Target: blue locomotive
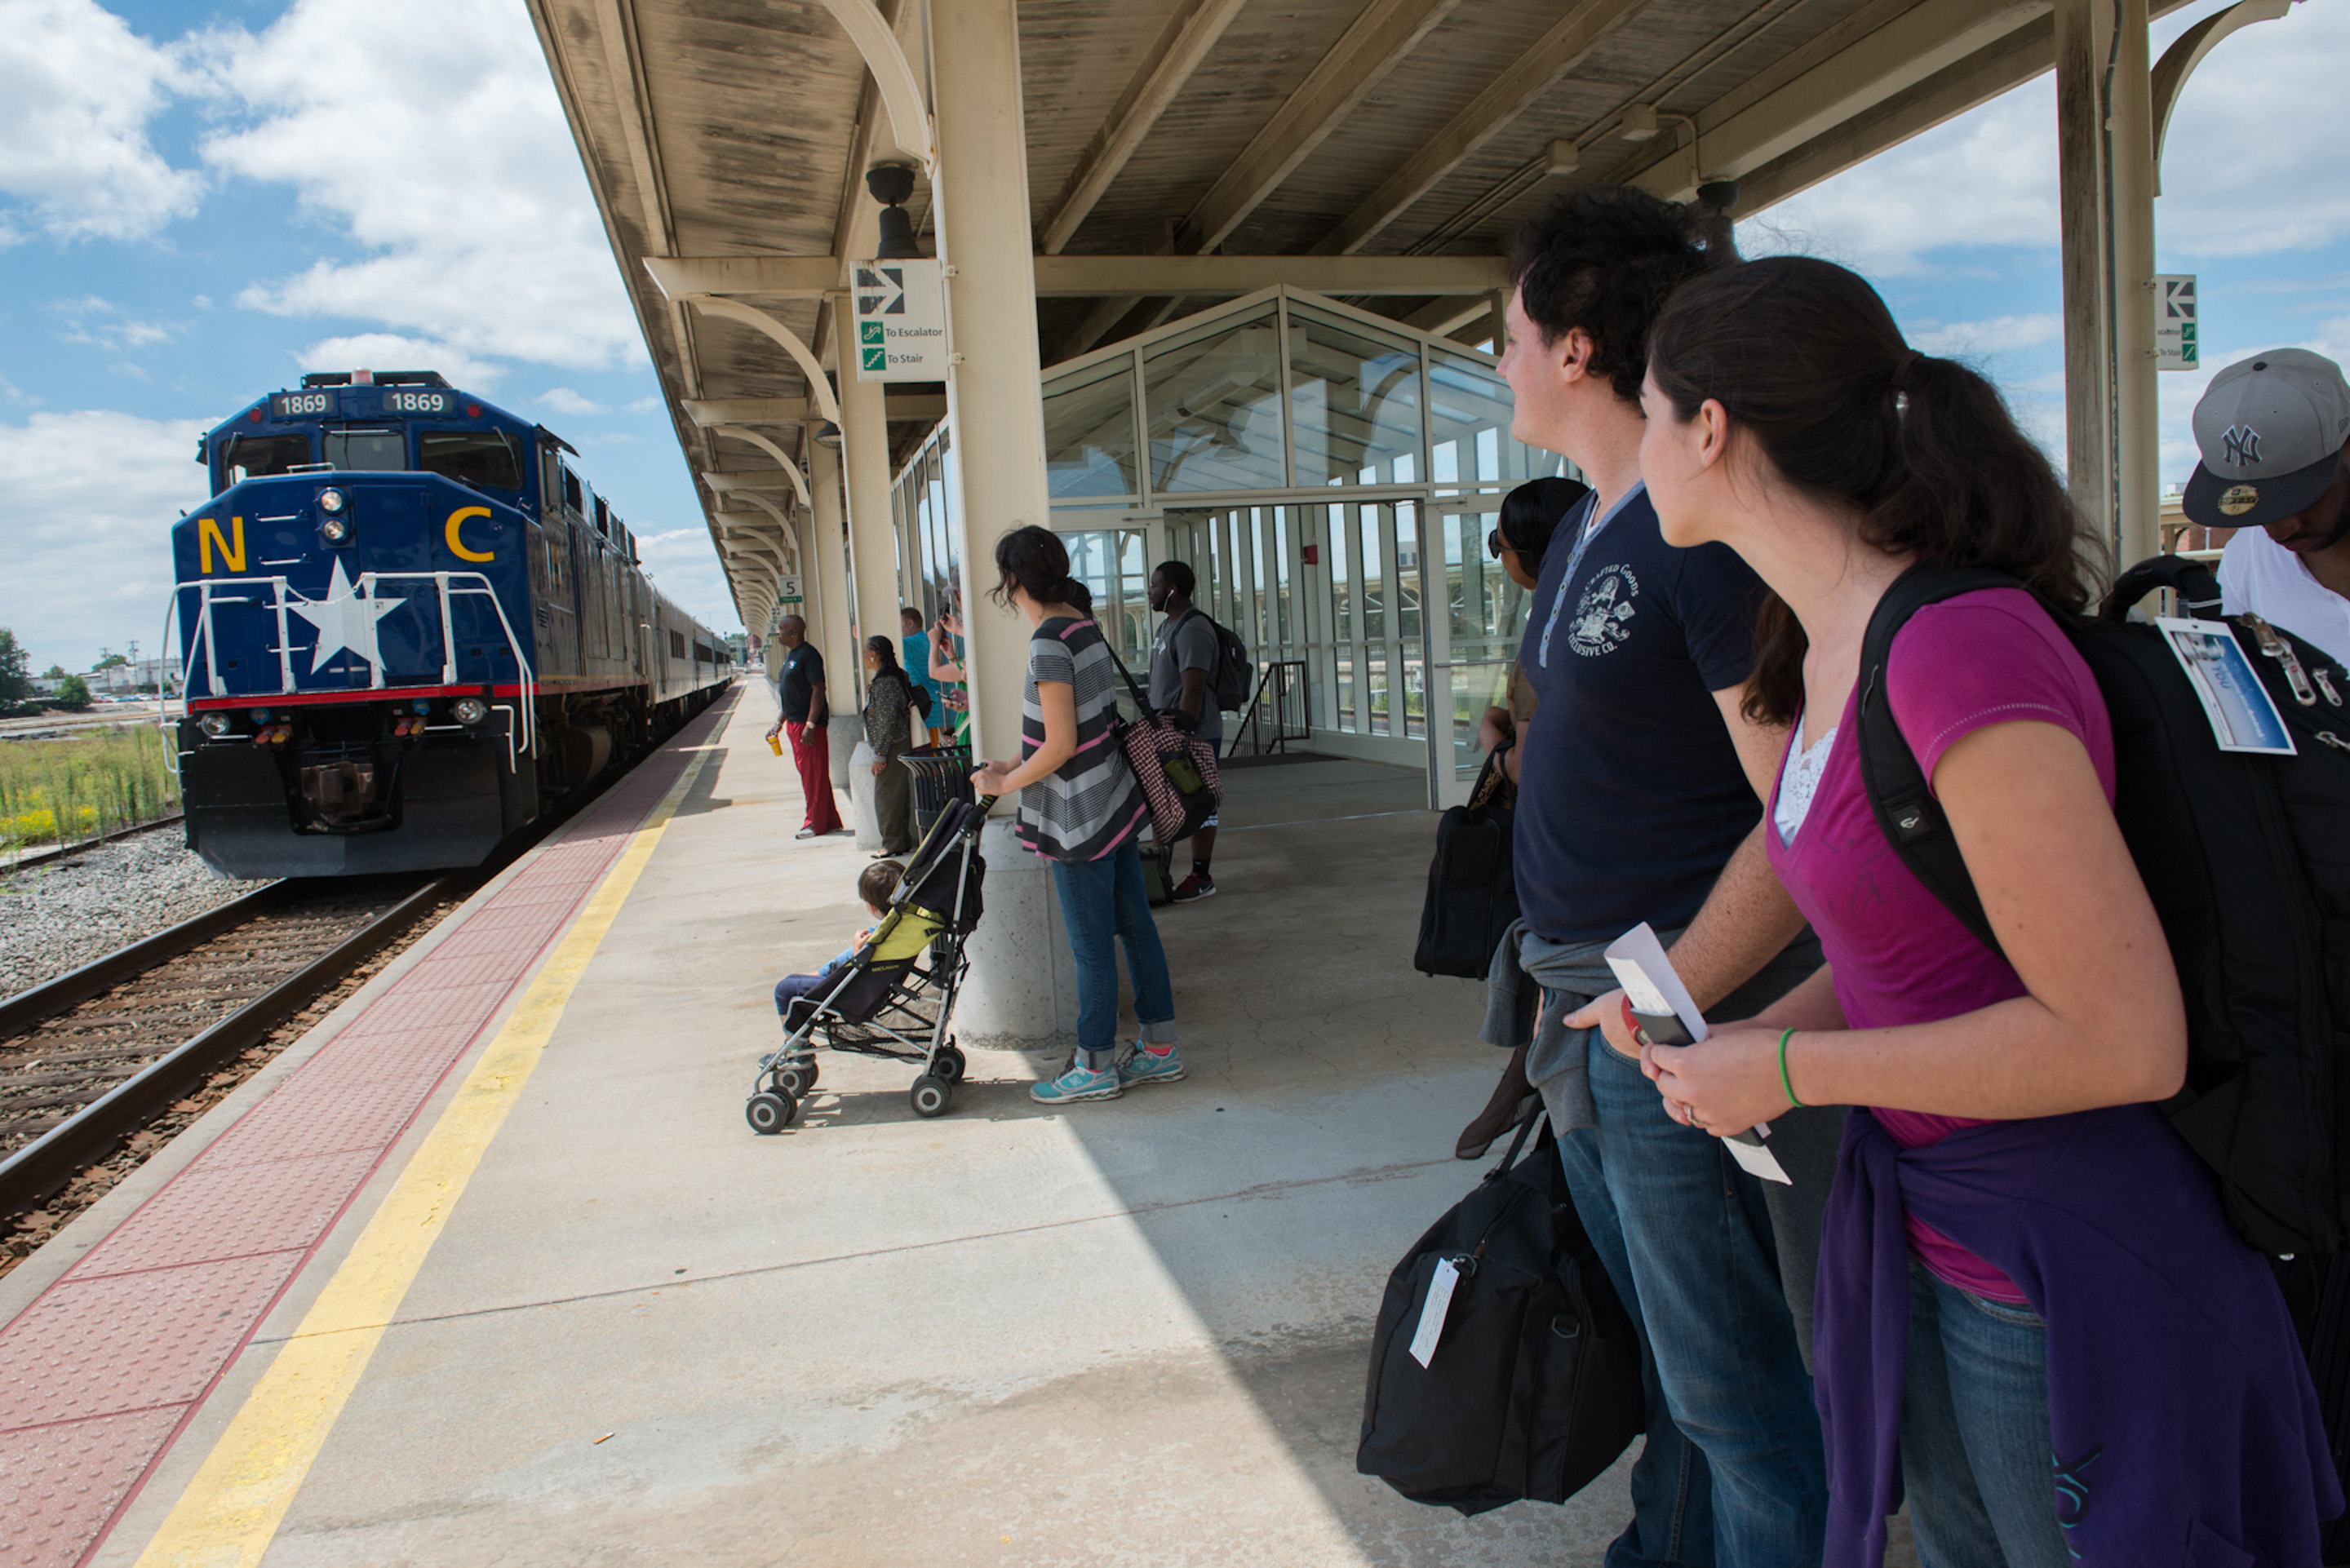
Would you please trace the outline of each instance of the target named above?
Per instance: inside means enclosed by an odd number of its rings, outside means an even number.
[[[328,876],[461,867],[480,863],[501,840],[713,699],[733,674],[721,641],[650,587],[626,525],[578,475],[577,450],[545,429],[452,388],[433,371],[305,375],[298,389],[274,392],[208,432],[199,446],[214,497],[172,528],[176,590],[163,641],[181,659],[186,700],[176,734],[189,844],[213,867],[236,877]]]

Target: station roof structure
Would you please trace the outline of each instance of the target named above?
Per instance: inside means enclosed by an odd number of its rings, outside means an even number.
[[[1021,0],[1017,16],[1041,358],[1048,366],[1213,301],[1278,285],[1324,293],[1429,331],[1484,342],[1512,228],[1549,196],[1578,185],[1623,181],[1686,199],[1705,181],[1736,180],[1740,216],[1757,212],[2053,67],[2059,28],[2044,0]],[[859,234],[872,232],[865,171],[894,154],[924,171],[908,208],[927,229],[932,155],[921,98],[936,68],[920,0],[528,0],[568,117],[723,556],[729,534],[769,526],[806,498],[804,474],[783,472],[838,406],[815,372],[837,359],[834,315]],[[892,387],[889,402],[893,461],[944,412],[939,389]]]

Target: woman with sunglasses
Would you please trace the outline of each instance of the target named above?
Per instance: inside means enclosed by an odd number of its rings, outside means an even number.
[[[1562,519],[1588,492],[1588,485],[1564,477],[1545,477],[1520,485],[1505,495],[1485,546],[1513,584],[1528,594],[1535,588],[1546,546]],[[1513,804],[1516,787],[1519,735],[1534,712],[1534,697],[1513,659],[1508,666],[1502,694],[1504,702],[1486,707],[1478,730],[1481,751],[1500,753],[1497,763],[1481,782],[1482,796],[1471,804]],[[1522,1106],[1534,1091],[1524,1076],[1525,1048],[1515,1049],[1488,1104],[1463,1131],[1456,1144],[1457,1158],[1482,1158],[1495,1138],[1516,1125]]]

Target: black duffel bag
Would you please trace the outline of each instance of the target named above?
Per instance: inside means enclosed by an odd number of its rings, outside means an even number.
[[[1523,1125],[1503,1162],[1411,1248],[1388,1280],[1373,1344],[1357,1469],[1385,1480],[1409,1500],[1473,1514],[1523,1499],[1561,1503],[1609,1468],[1646,1425],[1637,1335],[1575,1213],[1545,1116]],[[1448,1260],[1457,1272],[1450,1303],[1427,1366],[1411,1353],[1432,1282]],[[1517,1160],[1536,1121],[1543,1129],[1531,1157]]]
[[[1502,768],[1506,744],[1490,753],[1466,805],[1451,808],[1440,817],[1414,960],[1414,967],[1425,974],[1484,979],[1502,936],[1520,915],[1512,867],[1514,790]]]

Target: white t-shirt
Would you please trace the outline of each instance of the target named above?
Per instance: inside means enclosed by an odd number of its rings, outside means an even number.
[[[2253,613],[2319,647],[2337,663],[2350,667],[2350,600],[2321,585],[2296,555],[2273,542],[2263,529],[2240,529],[2225,545],[2218,574],[2226,614]]]

